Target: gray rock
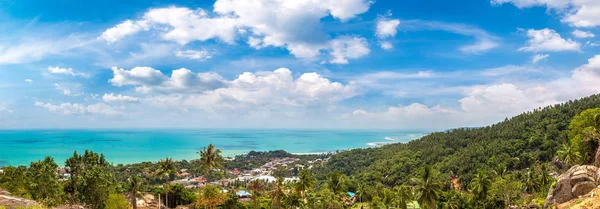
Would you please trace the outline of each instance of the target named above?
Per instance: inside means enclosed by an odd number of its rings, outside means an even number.
[[[588,182],[580,182],[573,186],[572,191],[573,196],[577,197],[582,196],[588,193],[593,190],[597,186],[595,182],[591,181],[586,181]]]

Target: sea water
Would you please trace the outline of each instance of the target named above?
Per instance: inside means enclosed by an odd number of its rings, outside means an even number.
[[[291,153],[320,153],[379,146],[389,143],[403,143],[421,137],[425,132],[411,131],[369,130],[284,130],[278,129],[268,130],[244,129],[238,130],[222,129],[176,130],[154,130],[0,130],[0,166],[17,165],[27,165],[31,162],[41,160],[46,156],[51,156],[60,165],[76,151],[81,153],[87,149],[104,154],[109,162],[116,164],[123,163],[133,163],[147,161],[156,161],[168,157],[178,160],[190,160],[199,158],[197,152],[211,143],[221,150],[223,156],[233,156],[246,153],[252,150],[259,151],[284,150]]]

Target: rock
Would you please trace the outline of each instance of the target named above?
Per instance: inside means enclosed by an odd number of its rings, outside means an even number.
[[[578,197],[586,194],[593,190],[597,186],[595,182],[591,181],[586,181],[588,182],[580,182],[573,186],[572,191],[573,196]]]
[[[572,167],[566,172],[562,174],[558,177],[554,191],[550,190],[549,194],[544,205],[546,207],[554,203],[563,203],[582,195],[584,195],[591,191],[595,188],[600,184],[600,168],[595,166],[589,165],[577,165]]]

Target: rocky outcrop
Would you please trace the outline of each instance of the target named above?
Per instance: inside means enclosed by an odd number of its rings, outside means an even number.
[[[9,193],[5,191],[0,190],[0,205],[5,207],[6,208],[10,209],[15,208],[29,207],[36,206],[42,206],[36,202],[35,201],[22,198],[13,196]]]
[[[566,172],[560,175],[557,180],[555,188],[551,188],[548,196],[546,199],[545,208],[550,204],[557,203],[563,203],[575,198],[579,197],[588,193],[597,187],[600,183],[600,168],[592,165],[583,165],[581,166],[577,165],[572,167]]]

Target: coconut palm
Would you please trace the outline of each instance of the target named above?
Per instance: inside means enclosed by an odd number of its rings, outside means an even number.
[[[330,190],[336,194],[341,194],[339,193],[343,192],[345,180],[345,176],[341,173],[337,172],[333,172],[329,177],[327,183],[328,186]]]
[[[530,170],[529,168],[525,175],[525,180],[524,178],[523,184],[525,191],[526,191],[531,194],[537,191],[538,188],[537,179],[535,176],[535,173]]]
[[[220,149],[216,149],[213,144],[209,144],[209,146],[204,148],[202,151],[198,152],[199,156],[200,154],[200,162],[201,168],[203,168],[206,172],[210,172],[213,169],[221,168],[222,166],[223,159],[220,154],[221,150]]]
[[[416,184],[415,190],[417,194],[417,200],[423,208],[435,208],[435,206],[441,191],[441,184],[433,179],[431,166],[426,166],[423,173],[422,173],[420,178],[412,179]]]
[[[460,209],[461,207],[460,199],[459,195],[461,194],[457,193],[454,193],[453,191],[453,193],[445,203],[444,202],[443,209]]]
[[[285,194],[283,190],[283,178],[279,177],[273,186],[272,191],[271,189],[270,197],[272,201],[272,203],[271,208],[280,209],[281,207],[281,202],[282,198]]]
[[[168,157],[165,159],[160,161],[159,163],[159,167],[156,172],[155,175],[161,178],[161,177],[165,179],[165,205],[168,209],[168,192],[170,175],[172,174],[176,175],[177,174],[177,170],[174,163],[173,159]]]
[[[129,188],[129,192],[131,193],[131,201],[132,207],[133,209],[137,209],[137,197],[140,196],[141,196],[140,190],[143,183],[143,179],[135,175],[132,175],[131,177],[127,179],[127,184]]]
[[[574,146],[570,144],[564,144],[557,152],[558,157],[566,164],[568,165],[572,165],[580,162],[582,157],[580,153],[575,146]]]
[[[413,201],[414,197],[413,192],[412,194],[411,188],[405,185],[401,185],[394,188],[395,196],[395,205],[399,208],[403,209],[407,209],[407,205],[408,203]]]
[[[306,169],[301,169],[299,172],[299,179],[296,185],[295,189],[304,197],[305,192],[308,190],[312,189],[316,183],[316,179],[314,175],[310,170]]]
[[[486,199],[487,197],[488,191],[490,190],[492,182],[491,176],[487,175],[485,171],[480,169],[476,175],[475,173],[475,175],[471,182],[471,190],[475,196],[476,200],[482,201]]]
[[[258,204],[258,200],[265,188],[263,181],[258,179],[257,179],[250,181],[247,186],[249,187],[248,188],[251,192],[251,200],[252,198],[254,208],[257,208]]]

